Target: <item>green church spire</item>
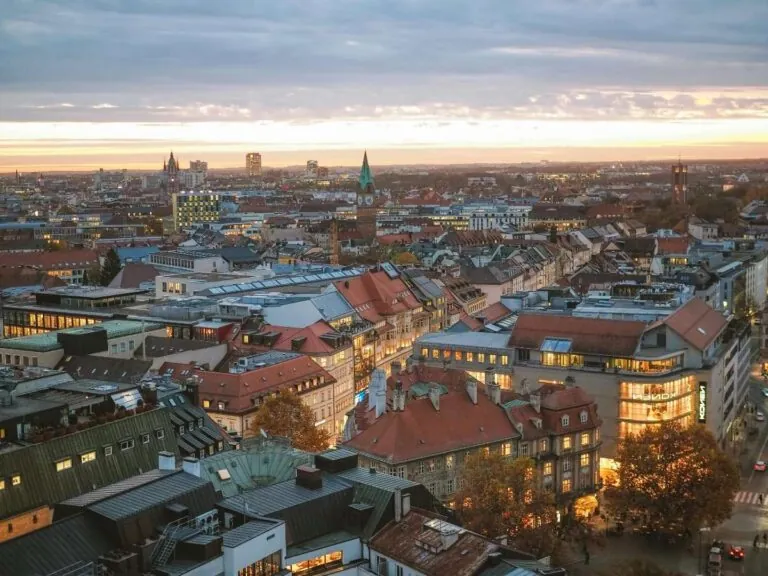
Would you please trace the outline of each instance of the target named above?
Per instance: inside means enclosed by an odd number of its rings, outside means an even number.
[[[367,151],[365,151],[361,168],[359,179],[359,185],[361,190],[368,190],[368,188],[374,189],[374,181],[368,161],[367,155]]]

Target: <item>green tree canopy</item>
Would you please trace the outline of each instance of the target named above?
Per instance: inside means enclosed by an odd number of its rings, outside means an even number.
[[[685,428],[676,422],[663,422],[659,425],[646,427],[640,434],[629,436],[619,444],[616,457],[618,466],[617,485],[608,488],[607,495],[611,507],[619,514],[637,515],[647,518],[651,529],[661,533],[678,534],[687,530],[693,532],[704,526],[715,526],[728,518],[732,510],[732,500],[739,486],[739,471],[732,459],[718,448],[715,438],[704,426],[696,425]]]
[[[490,537],[509,536],[519,548],[542,557],[552,554],[556,543],[552,528],[555,520],[556,512],[552,495],[540,491],[532,459],[524,457],[514,459],[495,452],[487,454],[479,452],[466,458],[462,475],[463,487],[457,495],[457,510],[464,525],[471,530]]]
[[[114,248],[111,248],[106,255],[104,264],[101,269],[100,282],[102,286],[108,286],[121,270],[121,265],[120,260]]]
[[[310,452],[319,452],[327,449],[330,443],[330,435],[323,429],[315,426],[314,414],[310,408],[304,404],[298,396],[292,393],[284,392],[274,397],[270,397],[263,401],[254,418],[252,428],[253,432],[257,434],[262,430],[271,435],[289,438],[293,447]]]

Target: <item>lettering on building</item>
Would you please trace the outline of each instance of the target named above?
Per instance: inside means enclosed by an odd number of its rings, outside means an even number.
[[[699,382],[698,391],[698,423],[706,423],[707,407],[707,382]]]

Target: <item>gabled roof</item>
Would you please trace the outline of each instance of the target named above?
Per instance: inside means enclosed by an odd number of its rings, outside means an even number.
[[[414,295],[400,278],[390,278],[385,271],[373,272],[369,271],[361,276],[333,283],[336,289],[364,319],[376,323],[382,321],[384,316],[390,316],[419,308],[421,305]]]
[[[150,369],[153,362],[134,359],[117,359],[109,357],[89,356],[67,356],[58,364],[57,369],[65,371],[75,379],[93,379],[130,384],[137,383]]]
[[[139,263],[127,263],[120,271],[110,283],[108,287],[117,288],[138,288],[143,282],[153,282],[159,273],[155,267],[149,264]]]
[[[657,253],[660,255],[681,254],[688,254],[690,246],[690,239],[686,236],[679,237],[675,237],[661,238],[657,239],[658,249]]]
[[[333,353],[337,350],[321,336],[338,333],[324,321],[317,321],[305,327],[293,327],[268,324],[261,327],[260,333],[271,332],[280,334],[271,346],[248,344],[242,344],[243,332],[237,336],[238,347],[250,348],[258,350],[265,350],[270,349],[288,352],[295,351],[310,355],[320,355]],[[298,341],[303,338],[303,342],[298,350],[294,347],[294,341]]]
[[[18,267],[29,266],[45,270],[68,269],[74,267],[88,267],[98,265],[99,261],[98,255],[95,251],[82,249],[78,250],[65,250],[50,252],[28,253],[0,253],[0,267]]]
[[[560,315],[523,313],[519,315],[509,341],[509,346],[530,349],[540,349],[545,339],[550,338],[570,340],[572,353],[623,356],[632,356],[639,345],[646,326],[645,322],[636,321],[588,318]]]
[[[714,342],[728,324],[728,320],[719,312],[715,310],[699,298],[693,298],[665,319],[663,323],[691,345],[700,350],[704,350]]]

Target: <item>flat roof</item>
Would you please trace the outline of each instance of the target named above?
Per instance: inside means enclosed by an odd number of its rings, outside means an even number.
[[[476,348],[506,350],[510,337],[509,333],[464,332],[460,333],[450,333],[436,332],[424,335],[417,342],[422,345],[441,345],[458,346],[470,348]]]
[[[91,333],[102,329],[106,331],[108,339],[112,339],[140,333],[163,329],[165,325],[129,320],[110,320],[84,327],[71,328],[34,335],[0,340],[0,348],[12,350],[23,350],[39,352],[51,351],[61,348],[58,338],[58,333],[70,334],[74,335]]]
[[[92,286],[61,286],[35,292],[35,295],[44,295],[53,294],[62,296],[86,299],[98,299],[122,296],[141,294],[148,292],[137,288],[116,288]]]
[[[250,277],[246,275],[214,272],[191,272],[187,273],[158,274],[158,277],[174,279],[185,279],[189,280],[213,282],[219,281],[238,280],[247,281]]]
[[[40,412],[46,410],[66,407],[68,403],[61,401],[57,401],[45,400],[23,396],[15,395],[13,398],[13,403],[7,406],[0,406],[0,421],[8,420]]]
[[[53,389],[92,395],[101,395],[105,396],[124,391],[137,388],[138,384],[122,383],[118,382],[94,379],[81,379],[54,385]]]

